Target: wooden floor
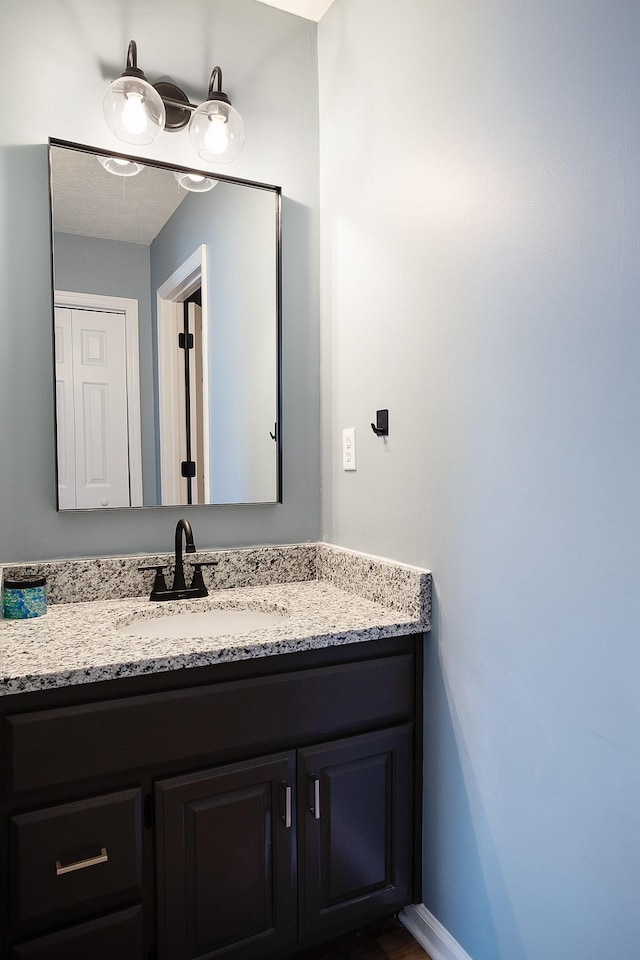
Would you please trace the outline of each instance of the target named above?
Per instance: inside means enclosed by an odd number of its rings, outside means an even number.
[[[430,960],[428,955],[398,920],[392,919],[371,926],[326,945],[298,956],[295,960]]]

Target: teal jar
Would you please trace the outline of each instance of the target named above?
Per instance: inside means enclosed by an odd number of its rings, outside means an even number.
[[[5,619],[22,619],[33,618],[45,615],[47,611],[47,596],[46,577],[26,577],[18,579],[5,579],[3,587],[3,613]]]

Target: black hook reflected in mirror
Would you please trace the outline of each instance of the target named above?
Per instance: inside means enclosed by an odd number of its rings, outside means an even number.
[[[277,434],[278,426],[277,422],[275,423],[274,424],[274,432],[269,431],[269,434],[272,440],[275,441],[277,440]]]
[[[376,410],[376,424],[371,423],[372,431],[378,436],[387,436],[389,431],[388,428],[388,409]]]

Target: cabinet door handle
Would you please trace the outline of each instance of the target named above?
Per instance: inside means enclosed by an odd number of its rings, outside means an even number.
[[[292,822],[292,787],[283,781],[282,785],[285,791],[285,809],[284,814],[281,818],[284,824],[287,829],[291,828]]]
[[[316,820],[320,820],[320,782],[319,778],[310,777],[313,784],[313,806],[310,808]]]
[[[87,868],[108,861],[108,855],[106,847],[102,847],[99,855],[89,858],[63,865],[60,860],[56,860],[56,875],[58,876]]]

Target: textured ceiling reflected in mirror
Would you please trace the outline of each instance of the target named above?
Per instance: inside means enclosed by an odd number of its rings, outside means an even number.
[[[95,154],[74,150],[55,152],[56,162],[52,164],[52,200],[55,231],[61,233],[150,245],[188,194],[176,188],[164,169],[146,166],[135,177],[108,175]]]

